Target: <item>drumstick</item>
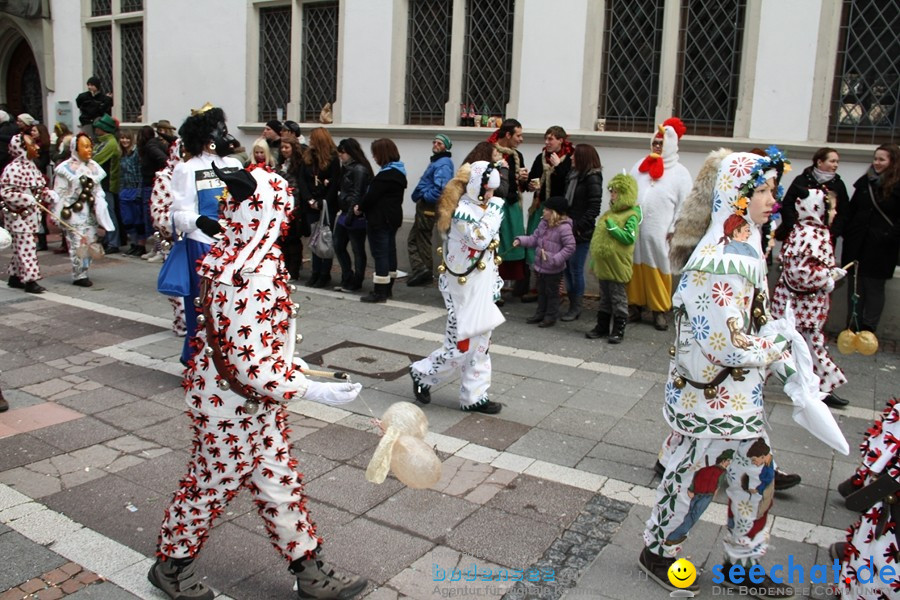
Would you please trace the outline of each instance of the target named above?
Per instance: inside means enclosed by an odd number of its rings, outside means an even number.
[[[349,380],[349,374],[345,372],[333,372],[318,370],[311,369],[301,368],[301,372],[306,375],[327,378],[332,378],[345,380]]]
[[[848,270],[856,265],[858,261],[853,261],[842,267],[843,270]]]

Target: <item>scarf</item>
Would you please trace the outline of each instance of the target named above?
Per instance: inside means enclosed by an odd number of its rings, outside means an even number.
[[[394,161],[386,164],[382,167],[379,172],[383,172],[389,169],[395,169],[402,173],[406,177],[406,172],[404,163],[400,161]]]
[[[866,175],[870,184],[874,187],[880,188],[882,184],[882,175],[875,172],[873,167],[871,166],[866,170]]]
[[[548,160],[550,153],[546,151],[541,152],[542,172],[540,179],[540,185],[541,195],[544,200],[551,196],[551,192],[550,179],[556,168]],[[568,156],[574,154],[574,146],[567,140],[563,140],[561,149],[558,153],[561,162]]]
[[[823,171],[813,166],[812,174],[817,183],[822,184],[826,183],[830,181],[835,177],[836,173],[834,172]]]
[[[518,153],[514,150],[500,145],[496,140],[496,132],[488,141],[492,142],[495,149],[506,157],[509,167],[509,171],[513,179],[510,183],[509,188],[514,189],[516,194],[516,201],[521,200],[521,193],[517,181],[518,172],[521,167],[518,158]]]

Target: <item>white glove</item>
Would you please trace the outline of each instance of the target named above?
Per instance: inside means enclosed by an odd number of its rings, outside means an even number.
[[[847,272],[846,270],[838,267],[833,267],[830,272],[831,277],[834,281],[838,281],[846,276]]]
[[[311,380],[307,382],[308,386],[304,396],[305,399],[331,405],[339,405],[348,403],[356,399],[362,388],[362,383],[337,382],[333,383],[322,383]]]
[[[834,290],[835,286],[835,279],[831,278],[828,278],[825,283],[824,290],[826,293],[830,293]]]

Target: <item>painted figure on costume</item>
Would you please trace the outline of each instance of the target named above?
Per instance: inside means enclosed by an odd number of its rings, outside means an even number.
[[[725,246],[722,253],[729,254],[735,254],[755,258],[760,258],[756,250],[748,241],[751,236],[751,226],[742,216],[736,215],[732,215],[725,221],[724,228],[724,235],[721,241]]]
[[[666,537],[666,544],[681,543],[686,537],[687,533],[713,500],[718,489],[721,478],[726,472],[733,459],[734,451],[730,449],[722,452],[715,460],[715,464],[700,468],[694,475],[687,493],[690,500],[690,506],[683,523]]]

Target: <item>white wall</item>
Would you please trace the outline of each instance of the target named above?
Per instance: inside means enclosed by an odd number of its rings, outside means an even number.
[[[568,130],[580,127],[584,51],[586,28],[587,0],[566,0],[564,4],[556,0],[529,0],[520,5],[525,7],[521,48],[520,89],[517,114],[511,116],[518,119],[526,127],[547,127],[558,124]]]
[[[761,0],[761,27],[749,136],[753,138],[790,141],[803,141],[808,140],[809,116],[812,99],[818,30],[821,8],[821,0],[794,0],[787,2],[780,0]]]
[[[342,74],[342,92],[340,100],[340,120],[345,123],[362,124],[383,124],[389,122],[392,61],[393,14],[394,2],[390,0],[345,0],[341,7],[343,24]]]
[[[85,82],[92,73],[85,69],[83,61],[82,40],[83,30],[81,22],[81,3],[68,0],[51,0],[51,5],[54,61],[55,65],[55,90],[49,93],[47,105],[48,114],[55,115],[55,102],[60,101],[71,101],[73,113],[73,125],[78,126],[78,111],[74,101],[78,94],[86,90]]]

